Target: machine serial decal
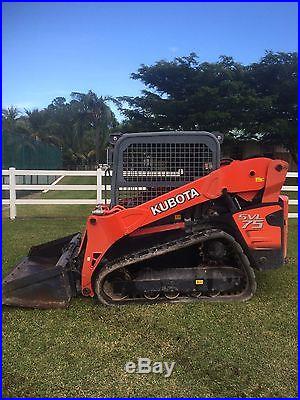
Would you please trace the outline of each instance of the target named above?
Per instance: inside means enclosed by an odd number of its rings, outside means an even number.
[[[177,206],[177,205],[185,203],[187,201],[189,201],[196,197],[200,196],[200,195],[196,189],[192,188],[192,189],[186,191],[168,199],[153,206],[151,206],[151,211],[154,216],[163,212],[165,212],[170,209]]]
[[[239,219],[243,222],[242,229],[245,229],[249,227],[255,229],[262,229],[263,227],[263,225],[264,219],[259,216],[261,215],[257,214],[252,215],[250,214],[240,214],[239,217]]]

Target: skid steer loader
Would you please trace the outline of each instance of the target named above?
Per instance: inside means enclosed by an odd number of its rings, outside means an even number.
[[[220,160],[220,134],[197,132],[172,132],[117,134],[111,136],[108,152],[109,164],[112,168],[111,189],[106,198],[111,204],[97,205],[88,218],[85,231],[31,248],[27,257],[22,260],[3,281],[3,304],[24,307],[49,308],[66,307],[74,296],[79,295],[96,298],[105,305],[114,305],[135,303],[248,300],[252,297],[256,289],[254,269],[264,270],[282,267],[287,251],[288,198],[280,193],[289,166],[285,161],[266,158],[255,158],[238,161],[228,159]]]

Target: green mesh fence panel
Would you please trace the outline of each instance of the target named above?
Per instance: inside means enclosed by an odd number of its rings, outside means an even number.
[[[3,131],[2,138],[2,168],[6,169],[10,167],[14,167],[17,169],[62,169],[62,157],[61,150],[56,146],[45,143],[41,141],[37,141],[20,134],[9,134]]]

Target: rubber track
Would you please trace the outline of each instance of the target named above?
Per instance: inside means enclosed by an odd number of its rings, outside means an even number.
[[[183,302],[206,301],[214,302],[245,301],[252,297],[256,290],[256,284],[255,275],[247,257],[244,253],[242,247],[235,240],[232,236],[223,231],[215,229],[211,229],[190,234],[179,239],[153,246],[153,247],[136,252],[108,263],[104,266],[100,267],[94,285],[96,294],[100,302],[106,305],[116,305],[132,303],[146,303],[150,304],[162,302],[174,303]],[[165,298],[161,298],[151,301],[144,298],[131,298],[120,301],[115,301],[107,297],[102,290],[102,286],[108,274],[122,268],[126,268],[142,261],[148,260],[162,255],[212,239],[224,239],[229,242],[239,256],[239,260],[247,278],[246,288],[240,293],[232,295],[220,295],[217,297],[202,296],[198,298],[190,297],[179,297],[173,300],[169,300]]]

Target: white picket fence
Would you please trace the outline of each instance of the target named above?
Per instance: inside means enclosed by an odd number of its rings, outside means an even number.
[[[43,170],[17,170],[12,167],[7,170],[2,170],[2,176],[9,176],[9,184],[2,184],[2,190],[9,190],[9,199],[2,199],[2,205],[9,205],[10,210],[9,215],[12,220],[16,218],[16,205],[72,205],[76,204],[85,205],[94,205],[104,203],[103,192],[105,186],[103,183],[103,177],[105,176],[106,166],[104,166],[92,171]],[[55,190],[72,191],[91,191],[96,190],[96,199],[41,199],[23,198],[17,199],[16,191],[23,191],[21,190],[32,191],[41,191],[45,192]],[[96,176],[96,185],[70,185],[62,185],[58,184],[62,177],[66,176]],[[57,176],[60,177],[51,184],[16,184],[16,176]],[[298,192],[298,186],[283,186],[282,190],[286,192]],[[287,175],[288,178],[298,178],[298,172],[289,172]],[[298,213],[291,212],[289,214],[289,218],[298,218]],[[298,205],[298,200],[289,200],[289,205]],[[110,190],[110,185],[106,185],[106,190]]]

